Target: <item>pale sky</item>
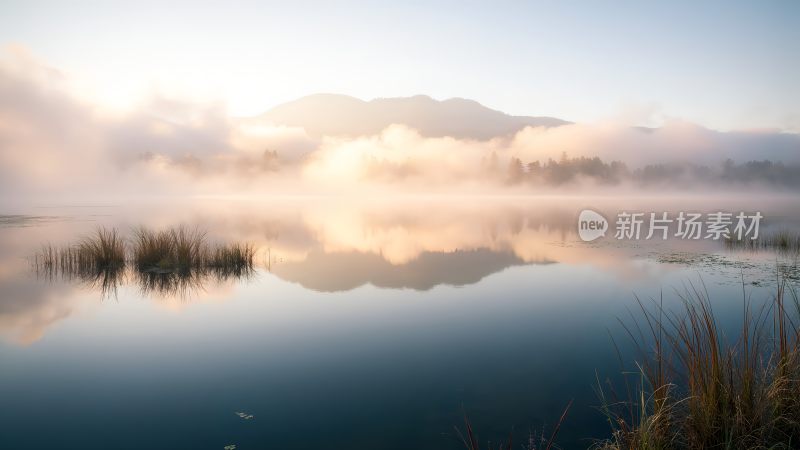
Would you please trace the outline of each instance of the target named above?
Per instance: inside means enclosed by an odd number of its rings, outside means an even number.
[[[82,94],[97,101],[124,108],[155,92],[201,100],[223,100],[233,115],[254,115],[282,102],[318,92],[347,94],[364,99],[425,94],[440,99],[463,96],[511,114],[547,115],[584,123],[622,116],[645,125],[661,117],[676,117],[718,129],[767,128],[800,132],[800,1],[780,1],[656,2],[613,1],[469,2],[301,2],[162,2],[3,1],[0,5],[0,44],[24,45],[34,56],[76,78]]]

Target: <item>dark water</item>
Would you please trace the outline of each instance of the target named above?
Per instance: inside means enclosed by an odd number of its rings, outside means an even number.
[[[563,448],[585,448],[608,433],[594,389],[596,378],[617,377],[621,369],[608,333],[624,339],[617,321],[633,305],[633,294],[676,302],[675,292],[692,283],[707,288],[723,322],[734,324],[742,305],[742,276],[753,299],[769,299],[777,264],[792,263],[792,256],[771,253],[731,252],[718,242],[579,240],[575,232],[578,211],[588,206],[605,212],[637,207],[641,211],[726,209],[764,212],[766,228],[795,229],[800,223],[795,199],[646,199],[515,199],[349,202],[338,199],[295,199],[258,202],[226,199],[125,204],[9,207],[0,227],[0,448],[129,448],[290,449],[453,449],[462,448],[454,430],[466,410],[482,442],[504,440],[512,429],[519,444],[532,432],[549,431],[569,401],[574,401],[557,440]],[[101,225],[118,227],[123,233],[140,223],[157,228],[184,223],[205,227],[212,239],[253,242],[259,248],[257,273],[247,279],[207,280],[183,292],[144,291],[138,283],[123,280],[114,290],[104,292],[80,280],[37,278],[28,259],[44,243],[65,244]]]

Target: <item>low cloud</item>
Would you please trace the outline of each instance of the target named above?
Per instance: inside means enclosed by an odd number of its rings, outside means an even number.
[[[773,130],[730,132],[720,132],[708,129],[695,124],[671,118],[658,128],[633,127],[621,122],[603,122],[592,124],[574,124],[553,128],[527,128],[516,135],[510,147],[520,158],[544,160],[548,158],[558,159],[563,152],[571,156],[599,157],[605,160],[620,160],[632,166],[661,163],[689,163],[713,165],[729,158],[739,161],[767,159],[794,163],[800,161],[800,140],[797,134],[783,133]]]
[[[365,183],[387,189],[504,189],[503,176],[513,158],[527,162],[581,156],[623,161],[631,168],[647,164],[690,162],[694,164],[719,165],[728,157],[740,162],[766,159],[791,163],[800,163],[799,135],[775,130],[720,132],[678,120],[669,120],[657,129],[635,127],[619,122],[569,124],[553,127],[527,127],[513,135],[479,140],[424,136],[406,125],[394,124],[375,134],[347,137],[311,136],[301,127],[270,123],[262,118],[245,119],[230,117],[223,103],[198,103],[155,94],[129,112],[110,112],[75,95],[66,74],[39,61],[23,49],[11,47],[0,60],[0,189],[21,199],[27,196],[53,197],[270,192],[328,192],[347,189],[363,192]]]

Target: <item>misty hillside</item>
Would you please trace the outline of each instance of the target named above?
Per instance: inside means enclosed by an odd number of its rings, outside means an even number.
[[[365,101],[345,95],[327,94],[315,94],[277,106],[259,117],[275,124],[303,127],[311,137],[376,134],[391,124],[404,124],[419,131],[423,136],[430,137],[450,136],[455,138],[485,140],[495,137],[511,135],[527,126],[538,126],[553,127],[569,123],[559,119],[548,117],[512,116],[486,107],[475,101],[457,98],[439,101],[423,95],[401,98],[384,98]]]

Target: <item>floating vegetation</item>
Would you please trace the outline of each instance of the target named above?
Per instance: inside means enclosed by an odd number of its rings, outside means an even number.
[[[657,254],[656,259],[659,263],[670,264],[675,264],[708,267],[728,267],[738,269],[756,269],[757,265],[749,261],[733,260],[723,255],[715,254],[687,252],[673,252],[671,253],[665,253]]]
[[[50,279],[79,280],[91,286],[101,289],[104,294],[115,292],[118,286],[128,278],[134,279],[144,294],[155,293],[185,297],[195,291],[202,289],[203,283],[207,278],[214,278],[219,281],[249,277],[254,273],[255,247],[246,243],[220,244],[208,244],[205,231],[181,226],[159,231],[152,231],[142,227],[135,230],[129,246],[116,229],[98,228],[94,233],[69,246],[57,247],[50,244],[46,245],[32,259],[33,268],[36,274]]]
[[[245,420],[250,420],[254,418],[255,417],[251,414],[246,413],[242,412],[236,412],[235,414],[239,417]]]
[[[730,283],[740,283],[742,273],[746,272],[751,285],[760,286],[774,284],[776,280],[775,274],[788,281],[796,282],[800,280],[800,255],[781,254],[778,258],[760,258],[739,254],[727,255],[723,254],[687,252],[671,252],[669,253],[657,253],[650,255],[658,262],[664,264],[673,264],[694,267],[700,267],[711,273],[715,273],[727,277]]]

